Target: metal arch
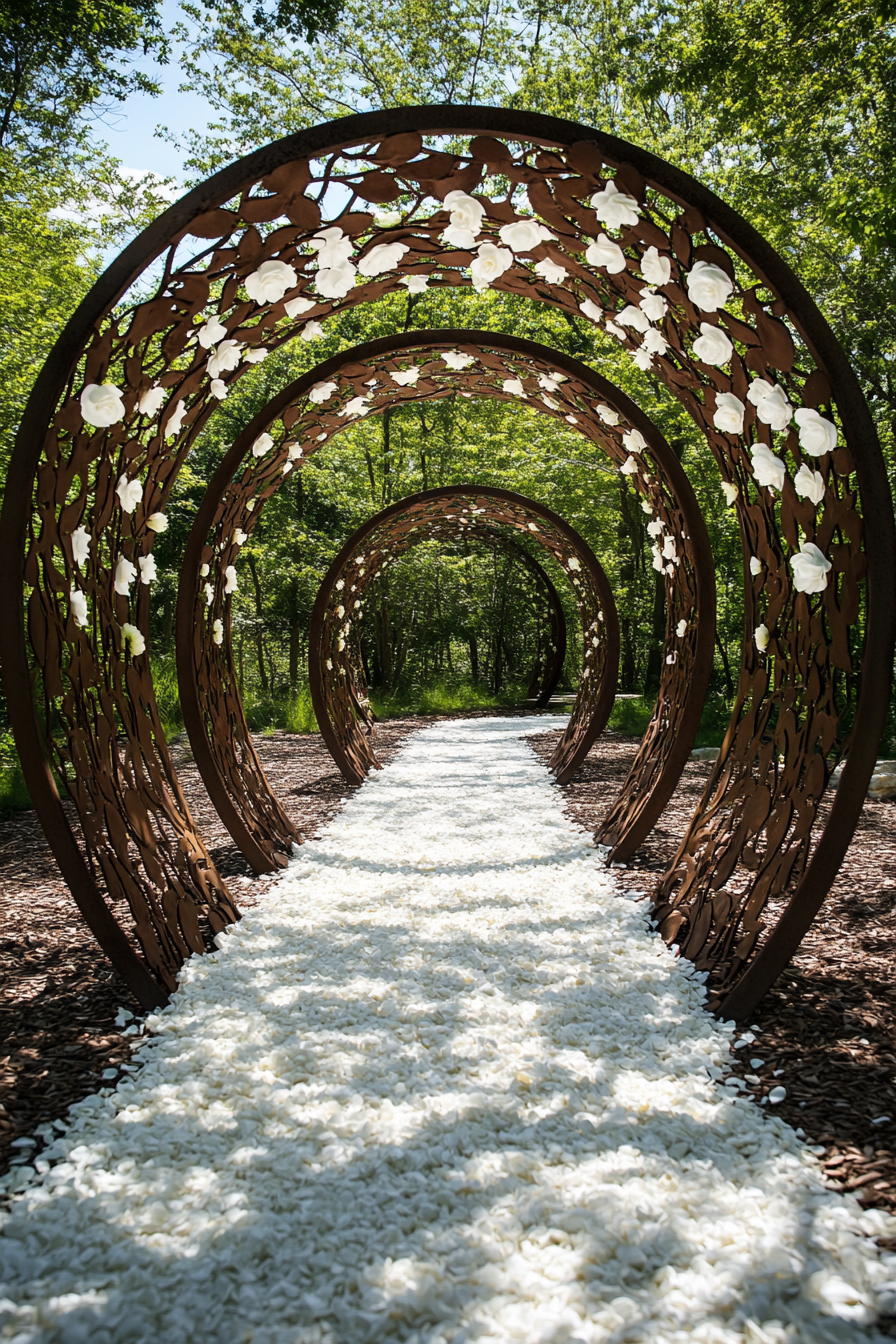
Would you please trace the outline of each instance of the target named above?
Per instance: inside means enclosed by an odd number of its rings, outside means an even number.
[[[715,595],[713,565],[706,530],[694,494],[676,456],[656,428],[618,388],[580,362],[530,341],[489,332],[437,330],[409,332],[372,341],[323,363],[282,390],[248,425],[224,458],[199,505],[182,567],[178,599],[178,669],[183,716],[198,767],[220,816],[243,853],[260,872],[282,865],[298,836],[270,789],[243,715],[229,632],[229,605],[223,588],[225,566],[238,556],[237,535],[249,536],[292,459],[286,455],[301,446],[303,461],[347,423],[342,413],[351,394],[365,391],[372,403],[369,412],[445,395],[487,395],[517,402],[519,395],[503,391],[506,375],[531,392],[527,404],[567,425],[572,417],[576,429],[601,447],[619,469],[629,456],[625,438],[631,428],[644,435],[643,468],[629,479],[680,549],[679,563],[664,566],[667,602],[666,653],[656,707],[631,769],[598,837],[614,858],[634,851],[654,824],[677,783],[696,735],[712,664],[715,628]],[[392,376],[416,361],[422,370],[417,382],[402,387]],[[250,449],[269,430],[280,440],[272,450],[256,459]],[[564,379],[547,404],[542,397],[540,379],[549,374]],[[338,387],[323,404],[310,401],[311,390]],[[443,357],[450,350],[468,364],[452,370]],[[209,639],[209,625],[221,621],[221,643]],[[611,409],[619,423],[608,425],[595,408]],[[372,373],[379,387],[371,392]]]
[[[747,1014],[793,953],[836,874],[862,806],[886,713],[894,636],[896,548],[886,472],[870,415],[843,351],[795,275],[748,223],[688,176],[633,146],[572,122],[504,109],[436,107],[357,115],[276,142],[217,174],[158,218],[99,279],[66,328],[38,379],[24,414],[8,479],[0,537],[0,561],[10,581],[0,596],[0,656],[20,758],[41,822],[85,917],[147,1002],[159,998],[136,954],[113,930],[96,872],[114,895],[128,897],[152,978],[170,985],[179,962],[200,939],[200,916],[213,926],[236,912],[194,830],[165,747],[148,671],[120,653],[124,616],[145,620],[146,598],[113,593],[108,569],[113,553],[148,554],[143,514],[124,523],[115,512],[111,472],[147,470],[152,502],[162,506],[192,438],[211,411],[204,368],[184,355],[187,322],[209,302],[209,280],[224,275],[219,310],[237,328],[251,310],[259,318],[250,340],[284,341],[277,305],[236,303],[239,277],[320,227],[304,192],[309,155],[324,158],[360,145],[373,169],[355,168],[364,199],[393,200],[397,179],[422,187],[416,198],[477,188],[485,163],[527,185],[533,208],[557,235],[569,282],[541,283],[523,263],[510,266],[499,286],[576,312],[580,301],[607,303],[612,317],[643,290],[635,274],[648,247],[657,248],[673,269],[663,330],[669,344],[653,366],[703,430],[727,479],[741,490],[737,506],[747,558],[758,550],[769,580],[747,587],[746,636],[764,615],[774,617],[773,638],[762,658],[745,638],[744,667],[734,717],[703,805],[664,884],[663,928],[712,977],[711,1005],[731,1014]],[[790,483],[779,503],[755,482],[747,450],[775,443],[750,409],[741,436],[713,425],[718,394],[744,396],[752,373],[769,374],[794,406],[840,414],[846,446],[815,460],[825,489],[820,512],[799,501]],[[684,284],[697,260],[730,269],[741,318],[724,305],[721,321],[737,347],[723,374],[701,365],[687,344],[701,321]],[[622,274],[583,268],[576,258],[599,223],[583,199],[611,177],[640,201],[641,218],[619,236],[627,259]],[[30,587],[28,637],[44,676],[44,703],[67,724],[65,739],[50,744],[72,783],[86,845],[80,850],[55,792],[42,725],[34,711],[17,575]],[[438,247],[439,214],[387,280],[358,286],[350,302],[363,302],[397,287],[399,274],[440,269],[441,283],[465,283],[470,256]],[[110,317],[113,307],[149,264],[191,231],[221,244],[207,249],[218,269],[194,271],[169,251],[158,296]],[[125,384],[125,420],[109,432],[85,433],[77,408],[78,388],[106,377],[111,367]],[[180,396],[185,419],[171,451],[135,414],[137,400],[163,366],[166,392]],[[803,533],[832,553],[833,575],[820,599],[797,592],[786,567]],[[833,760],[849,746],[848,758],[827,823],[810,858],[811,831]],[[70,533],[87,508],[101,557],[83,568],[72,557]],[[421,134],[475,135],[469,152],[420,154]],[[93,634],[85,635],[67,608],[72,579],[87,582]],[[771,897],[785,897],[786,907],[773,930],[765,931],[763,913]],[[509,200],[490,203],[492,236],[514,211]],[[855,644],[863,634],[862,684],[853,703]],[[253,225],[286,216],[291,224],[262,237]],[[794,431],[784,447],[792,460],[807,466]],[[354,212],[353,237],[373,226],[370,213]],[[124,730],[124,753],[108,736],[117,719]],[[250,195],[262,176],[271,195]],[[728,885],[741,858],[745,875]],[[221,208],[239,194],[237,211]]]

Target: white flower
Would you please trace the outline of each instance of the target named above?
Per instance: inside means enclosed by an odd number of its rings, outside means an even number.
[[[205,349],[210,349],[227,336],[227,329],[220,321],[218,317],[213,315],[200,328],[198,334],[198,341],[200,346]]]
[[[327,298],[342,298],[354,287],[357,274],[356,266],[346,260],[335,266],[319,270],[315,277],[315,288],[318,293]]]
[[[301,457],[303,450],[302,444],[292,443],[288,447],[288,453],[289,459],[294,461]]]
[[[802,541],[800,551],[791,557],[790,563],[793,570],[795,587],[801,592],[807,593],[823,592],[827,584],[827,573],[832,569],[832,564],[814,543]]]
[[[317,232],[309,241],[308,245],[318,252],[318,263],[321,269],[336,267],[349,260],[353,256],[354,246],[350,237],[346,236],[339,226],[330,226]]]
[[[620,468],[620,473],[626,476],[634,475],[638,473],[639,467],[637,460],[630,454]]]
[[[82,628],[86,626],[88,622],[88,608],[86,595],[73,587],[70,588],[70,607],[71,613],[76,625]]]
[[[618,325],[632,328],[643,333],[648,331],[650,323],[646,313],[634,304],[630,304],[614,315],[614,320]]]
[[[664,562],[658,545],[655,544],[652,549],[652,568],[659,573],[662,573],[664,568]]]
[[[761,486],[769,487],[778,491],[782,491],[786,473],[784,462],[768,449],[765,445],[759,444],[751,449],[752,470],[757,483]]]
[[[418,294],[427,290],[428,286],[428,275],[424,274],[413,274],[400,277],[399,282],[407,287],[409,294]]]
[[[527,395],[522,381],[519,379],[508,378],[503,381],[502,388],[505,393],[518,397],[524,397]]]
[[[824,497],[825,489],[824,477],[820,473],[809,468],[806,464],[802,464],[799,469],[794,479],[794,487],[797,494],[802,498],[808,498],[813,504],[820,504]]]
[[[165,512],[155,512],[146,519],[146,526],[151,530],[157,533],[161,533],[168,529],[168,520]]]
[[[740,434],[743,430],[744,419],[746,408],[743,402],[733,394],[724,392],[716,395],[716,406],[713,417],[713,425],[723,433]]]
[[[143,498],[143,485],[139,479],[129,479],[126,475],[122,475],[117,482],[116,490],[122,510],[129,514],[134,511]]]
[[[729,507],[733,505],[738,497],[739,493],[739,488],[736,483],[722,482],[720,486],[725,497],[726,503]]]
[[[138,411],[149,418],[154,418],[158,413],[167,396],[167,392],[165,388],[155,385],[140,396],[138,403]]]
[[[237,546],[242,546],[247,539],[247,535],[241,528],[235,528],[232,534],[232,542]]]
[[[578,572],[581,568],[579,560],[573,556],[567,558],[567,566],[570,571],[574,572]]]
[[[200,576],[204,578],[208,576],[210,567],[208,563],[203,563],[200,568]]]
[[[480,201],[460,190],[453,190],[444,197],[444,205],[449,210],[451,225],[461,227],[476,233],[481,232],[482,219],[486,212],[485,207]]]
[[[285,305],[285,311],[288,317],[293,319],[317,306],[317,302],[300,296],[288,301]]]
[[[415,366],[407,370],[391,372],[390,377],[396,384],[403,387],[416,385],[420,374],[420,368]]]
[[[308,341],[319,339],[323,337],[324,333],[324,329],[321,322],[312,320],[307,322],[301,333],[301,339]]]
[[[599,323],[603,318],[603,311],[592,299],[586,299],[579,304],[579,311],[589,320],[595,323]]]
[[[793,417],[799,427],[799,439],[801,450],[813,457],[818,457],[835,449],[837,442],[837,431],[836,426],[813,409],[801,408],[796,411]]]
[[[357,269],[360,274],[366,277],[375,277],[394,269],[399,265],[403,255],[409,251],[408,245],[399,242],[377,244],[358,262]]]
[[[123,556],[118,560],[113,577],[114,590],[117,594],[127,596],[131,585],[137,574],[137,567]]]
[[[595,241],[591,242],[586,251],[586,260],[592,266],[606,269],[609,274],[617,274],[626,269],[626,258],[620,246],[616,243],[608,239],[602,232]]]
[[[297,273],[293,267],[279,260],[267,260],[245,279],[244,286],[250,298],[259,304],[271,304],[279,302],[287,291],[297,284]]]
[[[234,370],[240,362],[240,347],[238,342],[233,339],[221,341],[207,361],[206,366],[210,378],[218,378],[222,373]]]
[[[642,348],[652,354],[664,354],[668,348],[668,342],[661,332],[655,328],[648,331],[645,335],[642,344]]]
[[[763,562],[758,557],[754,556],[750,558],[749,566],[751,575],[754,577],[758,576],[763,570]]]
[[[538,376],[538,385],[544,390],[550,392],[555,392],[559,390],[562,385],[567,380],[567,376],[555,371],[554,373],[543,373]]]
[[[212,379],[209,388],[210,394],[220,400],[226,399],[228,392],[227,386],[222,379]]]
[[[570,424],[578,424],[578,418],[571,414],[565,416],[566,422]]]
[[[282,464],[281,471],[284,476],[290,473],[294,468],[294,461],[288,460]]]
[[[219,618],[213,621],[212,626],[212,636],[213,642],[217,645],[221,645],[223,641],[224,631],[223,621]]]
[[[211,606],[214,599],[214,586],[208,582],[204,586],[204,592],[207,606]],[[205,565],[206,573],[208,567]]]
[[[606,325],[606,330],[620,341],[625,341],[627,338],[627,334],[623,329],[618,326],[611,320],[607,320]]]
[[[83,390],[80,397],[81,412],[85,422],[94,427],[107,427],[124,419],[125,409],[123,403],[123,393],[112,384],[88,384]]]
[[[469,267],[474,288],[479,292],[485,290],[513,264],[513,254],[509,249],[496,247],[493,243],[484,243],[479,246],[476,256]]]
[[[546,393],[542,393],[541,399],[546,406],[551,410],[556,411],[560,409],[560,403]]]
[[[636,453],[640,453],[648,446],[646,440],[641,432],[638,429],[634,428],[623,434],[623,443],[629,452]]]
[[[642,511],[648,515],[652,514],[652,505],[650,501],[646,499],[641,499],[641,507]]]
[[[662,320],[668,308],[666,298],[649,289],[644,291],[638,305],[652,322],[658,322]]]
[[[264,347],[257,347],[254,349],[248,349],[244,351],[242,358],[244,363],[255,364],[262,362],[268,355],[268,350]]]
[[[687,288],[688,296],[695,305],[703,311],[714,312],[724,305],[733,290],[733,282],[724,271],[713,263],[704,261],[696,261],[687,278]]]
[[[620,417],[617,411],[602,402],[596,406],[596,410],[599,417],[604,423],[613,426],[618,425],[620,421]]]
[[[333,381],[320,381],[313,385],[307,394],[309,401],[315,404],[321,404],[329,400],[334,393],[338,390],[338,384]]]
[[[140,582],[143,584],[149,584],[157,578],[157,570],[155,558],[152,554],[138,557],[138,562],[140,574]]]
[[[367,405],[368,397],[361,395],[353,398],[340,410],[339,415],[345,417],[351,417],[365,415],[371,408]]]
[[[92,539],[85,526],[81,525],[72,533],[71,540],[74,563],[80,566],[88,561]]]
[[[252,455],[256,457],[260,457],[264,455],[273,447],[274,443],[273,437],[268,433],[264,432],[257,437],[253,443],[251,449]]]
[[[473,356],[462,354],[457,351],[448,351],[441,354],[442,360],[452,369],[458,371],[462,370],[475,362]]]
[[[648,370],[653,366],[654,354],[643,346],[631,352],[633,360],[637,367],[644,371]]]
[[[144,635],[137,627],[129,623],[124,623],[121,628],[123,654],[129,653],[135,657],[144,653],[146,646]]]
[[[693,353],[704,363],[718,367],[723,365],[729,361],[733,352],[732,342],[720,328],[701,321],[700,327],[701,335],[693,343]]]
[[[676,635],[680,638],[684,636],[686,632],[688,623],[685,619],[681,619],[676,626]]]
[[[671,262],[669,258],[660,255],[656,247],[651,245],[645,252],[641,260],[641,272],[645,280],[651,285],[660,286],[668,284],[671,276]]]
[[[461,224],[449,224],[440,235],[441,241],[445,244],[464,251],[472,250],[476,245],[476,239],[479,229],[475,231]]]
[[[662,555],[665,560],[674,561],[677,557],[677,550],[675,538],[671,536],[667,536],[664,540],[662,550]]]
[[[333,663],[331,659],[327,659],[326,664],[327,670],[333,671]]]
[[[772,385],[768,380],[756,379],[751,382],[747,392],[747,400],[756,407],[758,420],[769,426],[775,431],[782,431],[786,429],[792,416],[793,412],[783,387],[779,384]]]
[[[661,519],[655,517],[647,526],[646,531],[651,537],[656,538],[660,536],[664,529],[665,525]]]
[[[568,275],[568,271],[561,265],[550,259],[543,259],[535,264],[534,269],[548,284],[555,285],[563,284]]]
[[[500,241],[515,253],[530,252],[544,241],[555,239],[555,235],[544,225],[533,219],[520,219],[512,223],[504,225],[499,229],[498,234]]]
[[[402,213],[397,210],[385,210],[377,213],[374,217],[374,222],[378,229],[386,229],[394,227],[400,224],[402,220]]]
[[[770,632],[767,626],[763,622],[754,629],[754,640],[759,651],[764,651],[768,646],[770,639]]]
[[[635,199],[618,188],[611,178],[602,190],[591,197],[591,206],[596,212],[601,223],[613,228],[636,224],[642,210]]]
[[[236,591],[238,586],[236,569],[234,565],[227,565],[224,570],[225,581],[224,592],[225,595],[230,594]]]

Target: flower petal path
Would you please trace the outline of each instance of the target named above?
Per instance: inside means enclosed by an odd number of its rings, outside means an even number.
[[[823,1187],[817,1163],[789,1128],[720,1082],[730,1065],[730,1029],[703,1011],[704,986],[690,964],[675,959],[649,925],[644,907],[623,897],[584,833],[566,818],[551,779],[520,735],[544,729],[541,718],[453,721],[417,733],[385,770],[368,781],[211,956],[191,959],[171,1004],[153,1017],[139,1072],[111,1093],[75,1106],[52,1166],[26,1186],[2,1221],[0,1338],[38,1344],[141,1341],[276,1344],[493,1340],[813,1344],[876,1340],[875,1309],[890,1306],[896,1257],[878,1252],[872,1239],[893,1221]]]

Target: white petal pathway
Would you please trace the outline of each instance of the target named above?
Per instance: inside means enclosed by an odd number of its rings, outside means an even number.
[[[564,817],[560,798],[520,733],[544,729],[543,719],[448,722],[415,735],[389,767],[366,783],[212,956],[190,961],[173,1004],[153,1017],[139,1072],[116,1089],[78,1105],[41,1176],[12,1175],[6,1188],[21,1187],[0,1232],[0,1338],[24,1344],[361,1344],[456,1344],[476,1340],[598,1344],[842,1344],[879,1339],[874,1311],[893,1302],[896,1257],[879,1254],[870,1236],[892,1230],[892,1221],[824,1188],[816,1162],[787,1126],[719,1083],[729,1059],[730,1031],[705,1014],[699,976],[665,950],[641,906],[621,898],[584,833]]]

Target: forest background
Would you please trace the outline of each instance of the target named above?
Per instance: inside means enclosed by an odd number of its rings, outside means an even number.
[[[585,0],[572,4],[501,0],[256,0],[185,0],[177,21],[155,0],[7,0],[0,4],[0,485],[31,384],[67,318],[113,254],[181,191],[228,161],[270,140],[351,111],[421,103],[494,104],[555,114],[620,135],[694,174],[745,215],[794,267],[848,351],[871,405],[893,478],[896,332],[896,0]],[[313,726],[306,686],[307,629],[317,585],[344,539],[371,513],[417,490],[466,481],[514,489],[555,509],[583,534],[603,562],[616,594],[624,634],[617,724],[636,731],[648,717],[662,661],[663,597],[636,497],[589,442],[523,407],[455,398],[355,423],[292,477],[273,499],[243,552],[234,616],[235,648],[251,727],[301,730]],[[687,418],[654,380],[588,324],[498,293],[435,291],[353,309],[328,321],[319,340],[289,344],[243,378],[213,418],[179,480],[157,556],[150,650],[164,718],[171,731],[181,723],[173,664],[173,622],[180,557],[206,481],[237,433],[280,387],[326,357],[389,331],[447,325],[511,331],[576,356],[622,386],[658,424],[685,465],[706,517],[716,561],[720,609],[713,686],[699,741],[715,745],[721,738],[743,636],[741,549],[716,468]],[[499,553],[462,546],[416,549],[380,585],[364,631],[376,705],[382,713],[515,702],[524,697],[546,618],[524,569]],[[104,144],[105,119],[135,90],[159,94],[145,59],[179,64],[182,86],[207,103],[206,125],[200,131],[170,123],[163,133],[179,144],[186,172],[178,183],[127,172]],[[0,806],[27,801],[0,706]],[[573,639],[566,677],[574,684],[577,647]]]

